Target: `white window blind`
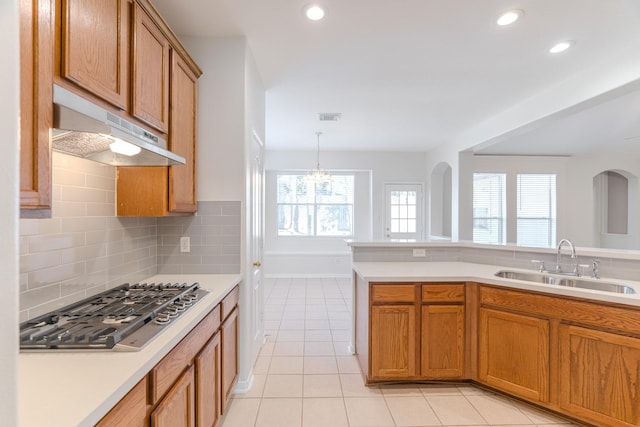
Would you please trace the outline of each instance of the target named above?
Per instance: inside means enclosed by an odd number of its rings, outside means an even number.
[[[346,175],[332,174],[332,182],[316,183],[305,179],[305,174],[277,174],[277,181],[278,236],[353,236],[354,186],[355,175]]]
[[[506,189],[505,187],[506,175],[501,173],[473,173],[473,241],[478,243],[499,244],[504,244],[506,240]]]
[[[556,174],[517,174],[517,245],[543,247],[549,247],[554,245],[556,240]]]

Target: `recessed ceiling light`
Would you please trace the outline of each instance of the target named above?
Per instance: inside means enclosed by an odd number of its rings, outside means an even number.
[[[523,15],[523,11],[519,10],[509,10],[509,11],[502,13],[498,18],[496,22],[498,26],[507,26],[512,24],[516,21]]]
[[[549,53],[555,54],[558,53],[564,52],[575,44],[575,42],[571,40],[567,40],[569,41],[564,41],[556,43],[554,46],[549,49]]]
[[[317,4],[313,4],[309,5],[304,8],[304,12],[306,17],[311,20],[316,21],[323,19],[325,15],[325,11],[324,8]]]

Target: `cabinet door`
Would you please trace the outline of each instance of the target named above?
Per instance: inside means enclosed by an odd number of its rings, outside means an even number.
[[[51,162],[50,131],[53,121],[53,94],[52,90],[53,80],[53,0],[40,1],[34,0],[20,0],[20,108],[20,193],[21,217],[49,217],[51,213]]]
[[[132,94],[132,112],[134,116],[164,133],[168,131],[169,101],[169,79],[170,49],[169,42],[153,21],[140,6],[136,5],[134,12],[134,26]]]
[[[480,313],[479,348],[479,379],[487,384],[521,397],[543,402],[548,401],[549,389],[549,321],[535,317],[489,309],[481,308]]]
[[[560,328],[560,407],[583,419],[588,420],[597,425],[618,426],[640,426],[640,407],[638,400],[640,393],[640,339],[581,327],[562,324]]]
[[[171,95],[169,141],[169,147],[171,151],[184,157],[187,162],[183,165],[170,166],[169,193],[169,211],[176,212],[196,212],[197,208],[196,193],[196,140],[197,118],[197,78],[186,63],[175,50],[171,52]]]
[[[418,338],[416,331],[416,305],[375,305],[371,307],[370,344],[370,373],[371,379],[401,379],[416,377],[416,342]]]
[[[146,376],[95,426],[98,427],[148,427],[147,400],[147,394],[148,382]]]
[[[217,425],[221,414],[221,371],[221,344],[220,333],[217,333],[207,344],[195,358],[196,396],[196,418],[198,427],[213,427]]]
[[[195,392],[194,369],[192,364],[179,378],[164,398],[151,414],[151,427],[195,427]]]
[[[60,73],[62,77],[67,79],[97,96],[124,110],[127,109],[129,57],[130,0],[61,0],[61,20]]]
[[[422,309],[421,344],[421,377],[432,379],[447,379],[462,378],[464,374],[465,328],[465,311],[463,305],[423,305]]]
[[[227,406],[232,394],[236,382],[238,377],[238,309],[237,306],[222,324],[221,329],[222,351],[222,400],[221,405],[222,413],[225,413]]]

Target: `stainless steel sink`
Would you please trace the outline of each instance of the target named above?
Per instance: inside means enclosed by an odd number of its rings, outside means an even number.
[[[623,294],[636,294],[635,288],[626,285],[597,280],[586,280],[578,278],[570,278],[554,276],[543,273],[529,272],[524,272],[505,270],[501,270],[495,273],[495,276],[503,278],[563,286],[602,291]]]

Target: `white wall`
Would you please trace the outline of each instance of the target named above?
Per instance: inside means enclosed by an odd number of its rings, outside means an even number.
[[[283,276],[292,275],[304,277],[319,276],[348,276],[350,272],[350,255],[346,244],[342,238],[285,238],[277,236],[276,228],[275,171],[302,171],[311,169],[316,167],[316,151],[267,151],[265,165],[268,171],[265,198],[265,274],[271,276]],[[357,172],[356,189],[356,212],[354,212],[355,240],[384,240],[385,217],[384,210],[384,184],[389,183],[418,183],[426,187],[426,153],[356,152],[329,152],[321,151],[320,158],[321,168],[329,170]]]
[[[17,0],[0,1],[0,28],[2,28],[2,43],[0,43],[0,56],[6,64],[0,68],[0,150],[0,156],[3,160],[3,166],[0,171],[0,237],[0,276],[3,282],[2,297],[0,304],[0,322],[3,326],[0,330],[0,418],[2,426],[18,426],[17,404],[18,350],[18,293],[19,289],[18,266],[19,169],[19,131],[18,127],[19,113],[19,45],[18,26],[19,20]]]
[[[198,155],[198,201],[232,201],[243,200],[245,192],[244,173],[245,109],[245,80],[246,40],[242,37],[215,38],[209,37],[181,37],[181,40],[204,73],[199,80]]]

